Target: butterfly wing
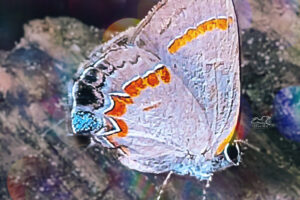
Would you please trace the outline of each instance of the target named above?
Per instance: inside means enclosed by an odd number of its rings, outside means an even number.
[[[114,128],[110,131],[103,133],[98,133],[99,137],[105,135],[113,147],[121,147],[124,154],[120,159],[123,164],[131,168],[146,172],[158,173],[171,170],[174,163],[178,163],[189,154],[199,154],[209,148],[211,139],[209,134],[203,134],[204,131],[209,131],[204,111],[180,78],[167,66],[160,64],[162,62],[156,56],[142,49],[131,47],[125,47],[107,54],[104,61],[98,63],[98,67],[106,63],[114,63],[113,67],[118,66],[116,58],[121,58],[124,63],[123,67],[119,68],[110,76],[106,76],[106,85],[102,87],[102,91],[105,97],[105,103],[103,107],[97,111],[103,113],[105,119],[109,119]],[[199,138],[203,141],[207,141],[201,143],[193,138]],[[186,134],[188,132],[194,133],[192,137]]]
[[[131,39],[132,43],[159,56],[162,62],[171,67],[175,74],[181,78],[186,86],[190,91],[204,111],[210,129],[214,135],[208,157],[212,157],[217,151],[222,151],[220,145],[227,137],[227,143],[230,134],[235,127],[238,117],[240,101],[239,47],[237,19],[235,13],[232,0],[194,0],[190,1],[174,0],[167,0],[159,3],[137,28],[135,33]],[[191,137],[193,137],[194,132],[185,132]],[[203,134],[209,134],[209,131]],[[199,137],[199,141],[203,141]]]
[[[120,148],[123,155],[119,158],[123,164],[138,171],[158,173],[173,170],[175,165],[187,159],[190,155],[208,159],[212,159],[220,142],[226,138],[236,122],[239,105],[238,37],[236,19],[231,1],[226,0],[214,1],[186,1],[170,0],[161,2],[137,28],[129,30],[100,47],[91,55],[91,59],[82,69],[82,74],[73,89],[73,110],[74,116],[73,130],[88,131],[94,136],[95,140],[106,146]],[[83,118],[85,123],[76,123]]]

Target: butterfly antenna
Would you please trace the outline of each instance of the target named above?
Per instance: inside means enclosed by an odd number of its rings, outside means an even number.
[[[157,200],[160,200],[161,196],[162,195],[165,188],[168,183],[170,178],[171,178],[171,176],[173,173],[173,171],[170,171],[164,181],[161,187],[158,195]]]
[[[250,148],[258,152],[261,152],[260,148],[257,147],[249,143],[247,142],[249,141],[243,140],[234,140],[234,142],[240,143],[245,145]]]

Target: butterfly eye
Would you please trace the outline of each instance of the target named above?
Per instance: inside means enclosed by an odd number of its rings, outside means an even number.
[[[227,144],[224,151],[225,156],[226,160],[236,166],[239,165],[240,159],[240,152],[238,144],[234,143],[236,144]]]

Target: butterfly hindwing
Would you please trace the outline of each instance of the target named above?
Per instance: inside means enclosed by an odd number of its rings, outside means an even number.
[[[173,156],[173,162],[168,162],[170,168],[178,159],[182,159],[188,154],[200,154],[206,151],[209,147],[211,139],[209,134],[202,134],[205,132],[210,131],[205,120],[204,112],[188,89],[183,83],[181,79],[166,66],[160,64],[149,69],[142,74],[124,83],[122,87],[122,92],[116,93],[110,93],[111,105],[108,110],[104,112],[106,117],[110,117],[118,126],[124,128],[107,137],[117,146],[121,146],[126,148],[126,159],[135,159],[137,163],[143,162],[146,160],[155,160],[155,164],[164,163]],[[198,139],[206,142],[201,143]],[[192,136],[186,133],[193,133]]]

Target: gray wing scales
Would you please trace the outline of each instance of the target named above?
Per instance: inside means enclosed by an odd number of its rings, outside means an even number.
[[[113,143],[126,148],[128,153],[120,159],[127,167],[134,168],[148,162],[145,167],[155,173],[162,172],[161,170],[171,169],[173,166],[188,155],[200,155],[209,149],[212,140],[207,123],[205,119],[203,111],[193,96],[180,79],[169,69],[170,80],[167,82],[163,82],[160,76],[159,81],[154,87],[148,86],[143,88],[137,96],[131,96],[132,102],[126,106],[126,112],[119,116],[113,116],[109,111],[107,115],[118,122],[118,120],[122,120],[122,124],[126,124],[126,133],[124,137],[113,137]],[[142,76],[144,80],[149,80],[148,78],[155,73],[159,74],[160,67],[155,70],[146,70]],[[133,161],[138,164],[132,167]],[[125,95],[119,93],[120,98]],[[124,89],[125,94],[128,90]]]
[[[201,0],[186,1],[178,0],[163,1],[156,9],[156,12],[150,16],[151,20],[144,22],[137,28],[138,32],[133,40],[136,45],[159,56],[162,62],[171,67],[174,72],[181,78],[186,86],[193,95],[203,110],[210,129],[214,133],[212,149],[216,150],[218,145],[226,138],[235,126],[239,114],[240,92],[239,51],[238,29],[236,17],[233,4],[231,0],[213,0],[209,1]],[[213,22],[218,23],[222,23],[226,20],[226,26],[222,27],[218,25],[213,28],[208,28]],[[179,43],[180,48],[170,49],[175,40]],[[195,30],[203,32],[195,37]],[[192,40],[188,37],[194,37]],[[189,36],[188,31],[191,31]]]
[[[156,137],[148,137],[143,133],[138,133],[134,134],[132,130],[129,135],[124,138],[116,138],[116,141],[120,144],[124,145],[128,148],[129,154],[120,157],[119,159],[121,163],[130,168],[140,171],[152,173],[161,173],[166,172],[172,170],[172,167],[186,156],[186,152],[183,151],[180,147],[173,144],[167,144],[165,140],[160,140]]]

